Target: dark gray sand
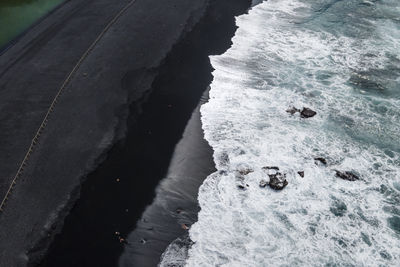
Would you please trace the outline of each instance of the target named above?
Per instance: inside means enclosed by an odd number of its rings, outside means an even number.
[[[205,95],[203,99],[193,113],[191,118],[187,125],[182,138],[177,145],[173,154],[171,162],[165,179],[162,180],[156,190],[156,195],[152,204],[147,207],[137,224],[135,229],[127,236],[127,243],[121,256],[119,262],[119,266],[123,267],[134,266],[156,266],[160,260],[160,255],[171,242],[171,236],[177,237],[187,234],[188,229],[184,229],[197,221],[198,206],[197,197],[199,187],[207,176],[215,170],[212,158],[212,149],[204,139],[201,124],[199,107],[209,98]]]
[[[75,72],[63,92],[24,168],[0,215],[0,266],[25,266],[29,259],[27,255],[35,257],[34,249],[40,241],[44,242],[59,218],[68,208],[67,204],[75,198],[82,178],[96,166],[100,158],[124,129],[118,121],[126,116],[128,103],[141,97],[150,85],[154,74],[150,70],[158,66],[172,46],[203,12],[206,2],[202,0],[193,1],[179,0],[162,1],[154,0],[138,0],[124,12],[104,35]],[[15,45],[3,54],[0,59],[0,119],[1,123],[0,148],[1,197],[3,198],[23,159],[50,105],[64,81],[79,59],[108,23],[129,1],[77,1],[68,2],[36,26]]]
[[[106,220],[111,221],[107,213],[101,214],[102,208],[100,199],[90,199],[91,194],[85,195],[85,188],[103,188],[96,185],[96,172],[102,172],[108,166],[119,166],[106,163],[95,169],[103,160],[110,157],[116,161],[111,148],[129,132],[129,113],[143,113],[146,109],[140,110],[151,96],[152,87],[159,87],[167,83],[172,87],[181,80],[167,77],[175,71],[165,72],[159,79],[160,64],[168,67],[171,60],[176,72],[180,67],[195,70],[196,60],[186,60],[191,42],[199,42],[201,52],[192,54],[203,57],[204,52],[222,53],[227,49],[234,30],[233,16],[245,11],[251,1],[195,0],[138,0],[134,1],[110,0],[76,0],[67,2],[33,27],[14,45],[0,56],[0,151],[0,174],[0,198],[5,195],[16,173],[20,173],[0,215],[0,266],[17,266],[36,265],[43,257],[47,247],[56,232],[61,232],[59,240],[82,253],[70,261],[80,262],[80,266],[91,266],[91,252],[116,254],[103,258],[112,261],[124,249],[120,262],[121,266],[156,266],[162,252],[171,241],[187,232],[184,225],[190,226],[197,218],[197,190],[204,178],[213,171],[212,152],[202,136],[198,107],[194,112],[187,126],[185,126],[194,106],[178,116],[183,125],[166,135],[179,137],[184,128],[183,137],[175,148],[165,150],[165,155],[152,158],[165,161],[167,173],[163,176],[155,176],[154,182],[141,181],[139,177],[134,177],[138,188],[147,189],[140,193],[146,195],[126,222],[115,222],[126,227],[123,233],[127,243],[118,243],[118,249],[111,249],[111,243],[101,243],[102,250],[87,251],[86,243],[78,244],[80,239],[70,235],[80,231],[63,231],[62,222],[80,195],[81,197],[68,217],[74,216],[76,208],[86,214],[85,204],[90,203],[89,210],[100,210],[100,217],[86,218],[94,231],[86,234],[90,237],[103,229],[101,216]],[[36,133],[60,88],[64,88],[34,145],[22,172],[17,172]],[[57,245],[47,266],[70,266],[56,261],[66,248]],[[184,38],[204,15],[209,1],[215,4],[200,23],[205,30],[193,32],[194,37]],[[163,117],[152,112],[144,114],[144,120],[154,120],[167,132],[173,130],[163,126]],[[138,222],[129,220],[137,219],[154,195],[154,187],[162,177],[167,177],[158,186],[154,200],[146,209]],[[165,97],[185,104],[189,99],[173,93]],[[106,187],[99,195],[104,201],[114,191]],[[178,56],[173,52],[166,58],[173,46],[180,42],[178,49],[185,51]],[[211,77],[189,78],[192,83],[203,83]],[[111,266],[100,257],[92,262],[99,266]],[[120,198],[126,203],[136,199],[126,194]],[[81,192],[81,183],[90,172],[89,179]],[[79,227],[67,218],[66,226],[74,228]],[[157,151],[157,147],[144,147],[146,153]],[[162,97],[162,92],[150,106],[156,106]],[[161,147],[165,136],[156,139]],[[221,27],[211,31],[212,24],[217,24]],[[84,253],[88,261],[78,261]],[[109,209],[120,202],[106,204]],[[66,87],[61,86],[70,74]],[[211,72],[209,65],[202,69]],[[72,71],[81,58],[78,68]],[[152,168],[151,163],[143,168]],[[94,238],[91,243],[100,242]],[[108,231],[102,235],[107,238]],[[94,43],[93,49],[87,50]],[[116,235],[111,242],[116,242]]]
[[[154,191],[160,180],[166,177],[177,144],[180,140],[193,112],[198,105],[202,95],[212,80],[212,69],[208,56],[222,53],[228,49],[235,31],[234,16],[244,13],[248,9],[250,2],[245,0],[211,0],[204,15],[194,27],[171,50],[161,66],[155,70],[157,76],[148,95],[143,100],[131,104],[126,137],[115,145],[107,154],[107,159],[86,178],[81,189],[79,198],[66,218],[61,232],[55,238],[41,266],[115,266],[124,246],[129,253],[129,260],[120,261],[129,266],[129,262],[140,262],[140,266],[154,266],[168,244],[184,231],[178,219],[189,214],[193,215],[190,221],[195,221],[198,208],[196,201],[185,202],[185,198],[177,198],[165,205],[172,209],[169,217],[164,211],[159,211],[165,216],[153,216],[146,222],[153,225],[156,233],[162,232],[162,235],[153,234],[139,239],[129,238],[128,243],[118,241],[125,239],[134,230],[147,205],[151,204],[155,196]],[[182,167],[182,177],[190,177],[190,181],[180,183],[176,191],[196,199],[198,192],[194,190],[214,168],[210,152],[199,155],[196,162],[186,161]],[[202,130],[198,127],[199,132],[191,132],[192,135],[199,137],[199,144],[204,144],[203,150],[211,151],[202,138]],[[178,216],[174,216],[177,209],[184,209]],[[131,252],[130,248],[136,245],[136,252]],[[205,171],[200,171],[194,166],[201,166]]]
[[[109,0],[91,1],[76,0],[67,2],[49,16],[34,27],[13,46],[3,53],[0,58],[0,120],[1,124],[0,139],[0,171],[1,175],[0,182],[0,195],[2,200],[9,187],[11,181],[18,169],[27,151],[30,144],[50,105],[67,76],[72,70],[80,58],[103,30],[107,24],[129,1],[114,1],[112,4]]]

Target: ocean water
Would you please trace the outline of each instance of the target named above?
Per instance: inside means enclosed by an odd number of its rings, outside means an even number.
[[[189,231],[193,245],[179,249],[175,243],[170,248],[187,256],[185,266],[400,266],[400,0],[268,0],[254,7],[247,14],[237,18],[238,29],[231,48],[223,55],[210,57],[214,69],[209,102],[201,107],[202,121],[206,139],[214,149],[214,158],[218,171],[207,178],[201,187],[198,198],[201,209],[198,220]],[[263,166],[277,166],[287,175],[288,185],[280,191],[259,187],[259,181],[269,179],[263,170]],[[291,115],[285,111],[292,106],[299,108],[307,107],[316,111],[317,115],[311,118],[301,118],[298,113]],[[338,178],[334,170],[350,171],[359,176],[359,180],[349,181]],[[316,164],[315,157],[325,157],[327,164]],[[246,176],[239,173],[247,170],[254,170]],[[297,171],[305,171],[304,179],[298,175]],[[160,266],[168,266],[164,260]]]
[[[0,49],[17,36],[29,27],[34,22],[57,6],[59,4],[65,0],[0,0]]]

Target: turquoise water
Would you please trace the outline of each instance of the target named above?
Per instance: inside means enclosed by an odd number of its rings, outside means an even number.
[[[223,55],[210,57],[214,69],[209,102],[201,107],[204,135],[215,151],[214,157],[218,172],[208,177],[200,189],[199,198],[201,209],[198,222],[190,228],[190,237],[193,241],[186,264],[194,266],[399,266],[400,258],[400,0],[269,0],[257,5],[248,14],[237,18],[238,29],[231,48]],[[281,192],[259,187],[260,181],[269,179],[262,166],[277,166],[284,172],[289,183]],[[315,117],[304,119],[297,114],[291,115],[285,111],[291,107],[310,107],[318,113]],[[336,170],[349,171],[359,176],[358,181],[347,181],[335,176]],[[324,157],[328,165],[316,164],[314,157]],[[298,175],[297,171],[304,171],[304,179]]]
[[[36,21],[44,15],[50,11],[64,0],[2,0],[0,3],[0,48],[5,46],[9,42],[16,37],[25,30]]]

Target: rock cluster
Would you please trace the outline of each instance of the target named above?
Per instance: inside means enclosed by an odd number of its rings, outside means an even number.
[[[285,180],[286,175],[278,172],[274,174],[268,174],[270,178],[270,184],[269,182],[270,187],[279,190],[283,189],[287,184],[286,178]],[[301,110],[295,107],[291,107],[286,110],[289,114],[293,115],[298,112],[301,118],[310,118],[316,116],[317,112],[309,108],[305,107]],[[336,176],[342,179],[349,181],[355,181],[361,179],[357,175],[350,171],[343,171],[335,170]],[[314,157],[315,164],[320,165],[326,165],[328,164],[326,159],[322,157]],[[280,169],[277,167],[265,167],[262,169],[269,170],[274,170],[278,171]],[[298,171],[297,173],[304,179],[304,171]],[[260,183],[260,187],[265,187],[265,181],[262,180]]]
[[[294,107],[292,107],[286,110],[286,112],[290,113],[292,115],[293,115],[297,112],[299,112],[301,118],[309,118],[314,116],[318,113],[313,110],[309,108],[305,107],[301,110]]]
[[[349,181],[355,181],[361,179],[356,174],[350,171],[343,171],[335,170],[336,176],[342,179]],[[318,165],[320,164],[327,165],[327,161],[325,158],[319,157],[315,157],[317,158],[314,158],[316,164]]]
[[[260,188],[264,188],[268,185],[271,188],[275,190],[281,190],[285,188],[288,184],[286,177],[286,173],[281,173],[279,167],[275,166],[266,166],[261,169],[269,176],[269,183],[264,179],[260,179],[259,186]],[[361,179],[356,174],[350,171],[343,171],[335,170],[336,176],[342,179],[349,181],[355,181]],[[249,185],[243,183],[244,176],[255,171],[250,168],[244,168],[236,171],[240,174],[242,184],[237,185],[238,189],[242,190],[246,190]],[[321,164],[326,165],[328,164],[326,159],[321,157],[314,158],[317,165]],[[306,172],[302,171],[298,171],[297,174],[302,178],[304,178]]]

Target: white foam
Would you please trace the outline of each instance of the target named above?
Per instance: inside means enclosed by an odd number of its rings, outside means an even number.
[[[400,178],[400,99],[373,91],[368,91],[351,83],[380,79],[372,74],[394,64],[390,56],[399,58],[399,32],[392,26],[390,37],[384,29],[391,22],[385,20],[371,21],[374,30],[370,38],[358,39],[313,27],[307,22],[316,7],[303,1],[289,0],[271,0],[254,7],[249,14],[237,18],[238,31],[233,39],[233,46],[224,55],[211,57],[214,78],[210,93],[210,101],[201,108],[203,127],[206,138],[215,151],[214,158],[219,171],[208,177],[200,189],[199,198],[201,209],[198,222],[191,227],[190,236],[194,243],[189,252],[187,266],[259,266],[276,265],[293,266],[334,264],[339,265],[396,265],[400,259],[399,234],[389,227],[386,220],[394,215],[386,210],[399,204],[400,194],[394,189]],[[261,169],[264,166],[279,166],[287,175],[289,186],[279,192],[257,186],[261,179],[268,179]],[[289,114],[285,111],[290,106],[309,107],[317,111],[317,116],[307,120]],[[350,182],[335,177],[335,169],[350,170],[360,175],[362,181]],[[245,166],[255,170],[242,181],[238,179],[237,170]],[[320,156],[327,158],[329,167],[317,166],[312,158]],[[397,76],[388,78],[398,89],[399,81]],[[249,184],[246,190],[236,188],[239,183]],[[296,173],[302,170],[306,173],[303,179]],[[345,204],[346,210],[339,211]],[[342,217],[335,214],[342,212]]]
[[[185,264],[188,254],[188,249],[190,246],[190,239],[189,241],[187,236],[183,238],[178,238],[171,243],[167,248],[163,254],[162,254],[160,263],[159,263],[158,267],[180,267],[185,266]]]

